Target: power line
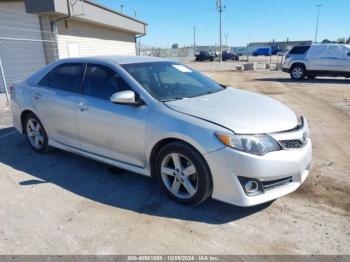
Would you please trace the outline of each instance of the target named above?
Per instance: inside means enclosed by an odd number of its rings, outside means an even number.
[[[181,14],[190,14],[200,12],[208,11],[213,11],[216,9],[212,8],[206,8],[204,9],[193,9],[177,10],[177,13],[173,13],[175,12],[174,11],[170,12],[152,13],[144,13],[141,15],[146,16],[152,17],[159,16],[157,17],[162,16],[175,15],[178,13]]]
[[[179,18],[191,16],[200,15],[208,13],[210,13],[213,11],[203,11],[201,12],[196,12],[185,14],[179,14],[169,15],[165,17],[161,17],[154,19],[150,20],[153,21],[157,21],[171,19],[175,18]]]

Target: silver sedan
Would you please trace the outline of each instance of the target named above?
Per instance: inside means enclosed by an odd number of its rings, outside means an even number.
[[[198,204],[211,197],[218,200],[241,206],[251,206],[270,201],[296,190],[304,181],[309,173],[311,158],[311,144],[306,118],[297,118],[289,108],[269,97],[221,85],[190,68],[179,63],[161,59],[140,57],[93,57],[60,60],[45,67],[26,80],[15,85],[12,90],[12,107],[14,126],[25,135],[33,150],[39,153],[44,153],[51,147],[68,151],[140,174],[155,177],[162,189],[173,199],[184,204]]]

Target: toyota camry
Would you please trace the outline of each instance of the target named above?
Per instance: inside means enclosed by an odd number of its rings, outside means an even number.
[[[251,206],[271,201],[296,190],[304,181],[309,174],[312,150],[307,121],[303,116],[298,117],[285,105],[267,96],[224,86],[182,64],[164,59],[145,57],[112,56],[108,57],[74,58],[59,60],[45,67],[24,81],[16,84],[12,87],[12,109],[14,125],[18,131],[25,135],[32,149],[39,153],[45,153],[51,147],[68,151],[130,171],[155,178],[162,189],[174,200],[184,204],[199,204],[211,197],[221,201],[240,206]]]

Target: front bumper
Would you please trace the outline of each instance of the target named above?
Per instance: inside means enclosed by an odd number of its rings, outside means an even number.
[[[263,156],[254,155],[238,151],[227,147],[214,152],[209,153],[205,156],[211,170],[214,188],[213,189],[212,198],[225,202],[239,206],[252,206],[261,204],[278,198],[294,191],[304,182],[309,173],[312,155],[312,144],[310,139],[304,147],[296,149],[284,150],[271,152]],[[283,185],[264,192],[258,195],[252,196],[247,195],[238,179],[238,176],[257,179],[261,181],[270,181],[288,177],[292,177],[292,181]]]

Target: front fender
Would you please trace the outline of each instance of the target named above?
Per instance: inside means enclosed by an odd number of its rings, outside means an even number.
[[[225,146],[214,136],[214,132],[231,132],[229,130],[206,121],[171,110],[167,108],[164,112],[155,110],[151,112],[147,126],[146,140],[147,142],[145,149],[146,160],[149,165],[150,159],[153,148],[161,141],[167,139],[175,139],[183,141],[191,145],[192,146],[203,155],[204,155],[210,152],[218,150]]]

